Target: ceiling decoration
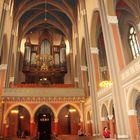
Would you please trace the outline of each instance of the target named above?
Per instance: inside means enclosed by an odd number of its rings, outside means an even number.
[[[31,32],[37,31],[41,31],[45,30],[50,31],[52,30],[59,33],[64,35],[70,39],[72,34],[72,28],[74,25],[74,29],[75,28],[77,20],[77,14],[76,10],[78,2],[77,1],[79,0],[19,0],[15,0],[14,7],[14,24],[15,28],[16,26],[19,22],[19,27],[20,31],[19,32],[22,37],[27,34]]]

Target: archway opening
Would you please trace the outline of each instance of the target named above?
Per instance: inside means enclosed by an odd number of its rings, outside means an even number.
[[[36,125],[37,125],[37,129],[39,140],[51,139],[52,130],[53,126],[54,115],[52,111],[48,106],[44,105],[42,106],[37,110],[35,114],[35,119],[34,117],[35,121]]]
[[[80,123],[80,117],[77,109],[70,105],[65,105],[67,106],[63,107],[59,113],[58,118],[58,133],[61,134],[77,134]]]
[[[7,120],[8,124],[7,122],[8,132],[8,137],[17,137],[22,138],[30,135],[30,115],[26,108],[23,108],[25,107],[18,105],[20,106],[17,106],[11,109],[8,115]]]

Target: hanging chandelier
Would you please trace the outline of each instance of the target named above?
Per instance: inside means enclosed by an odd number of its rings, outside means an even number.
[[[105,80],[99,83],[99,87],[103,88],[108,87],[110,87],[112,85],[112,81],[108,80]]]

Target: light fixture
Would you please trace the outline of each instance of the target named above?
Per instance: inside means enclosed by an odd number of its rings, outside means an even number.
[[[46,114],[43,114],[43,117],[46,117]]]
[[[20,112],[17,110],[11,110],[11,113],[14,114],[18,114]]]
[[[24,118],[23,114],[21,117],[20,115],[20,119],[24,119]]]
[[[68,118],[68,115],[65,115],[66,118]]]
[[[44,12],[45,14],[44,21],[47,21],[47,16],[46,18],[47,14],[47,5],[46,0],[45,1],[45,7]]]
[[[69,112],[76,112],[76,109],[69,109]]]
[[[112,81],[108,80],[105,80],[101,82],[100,81],[99,85],[101,88],[110,87],[112,85]]]

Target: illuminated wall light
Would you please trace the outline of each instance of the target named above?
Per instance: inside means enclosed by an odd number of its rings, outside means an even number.
[[[103,88],[108,87],[109,87],[113,84],[112,83],[110,80],[106,81],[108,80],[100,82],[99,86]]]
[[[24,116],[20,116],[20,119],[24,119]]]
[[[69,112],[76,112],[76,109],[69,109]]]
[[[66,118],[68,118],[68,115],[65,115]]]
[[[11,113],[14,114],[18,114],[20,112],[17,110],[11,110]]]

